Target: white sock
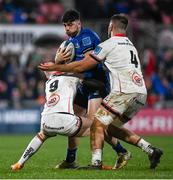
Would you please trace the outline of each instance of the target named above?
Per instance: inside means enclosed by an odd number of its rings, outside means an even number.
[[[18,162],[18,163],[23,164],[38,150],[43,143],[43,141],[42,141],[36,136],[35,136],[28,145],[21,157],[19,161]]]
[[[102,150],[100,149],[95,149],[92,153],[92,163],[91,161],[92,165],[93,165],[97,166],[98,164],[97,160],[98,161],[100,161],[101,163],[102,159]]]
[[[145,140],[141,138],[137,144],[137,146],[141,148],[145,153],[146,151],[146,153],[151,155],[153,153],[153,149],[151,148],[151,144],[146,141]]]

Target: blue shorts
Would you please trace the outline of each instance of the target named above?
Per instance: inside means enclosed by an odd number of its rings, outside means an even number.
[[[78,87],[76,97],[74,103],[84,108],[87,108],[88,106],[88,101],[91,99],[101,98],[105,98],[107,95],[108,93],[109,95],[108,87],[107,90],[105,86],[102,90],[103,91],[97,90],[91,90],[87,87],[84,85],[82,84]]]

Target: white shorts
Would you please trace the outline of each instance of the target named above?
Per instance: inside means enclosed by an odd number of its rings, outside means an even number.
[[[50,136],[54,136],[58,134],[68,136],[74,136],[80,131],[82,124],[82,122],[80,118],[72,114],[66,113],[51,113],[53,114],[43,115],[42,114],[41,123],[41,129],[46,135]]]
[[[130,120],[145,104],[147,96],[146,94],[134,93],[127,94],[123,93],[111,93],[103,100],[102,105],[107,111],[104,110],[99,108],[95,116],[98,120],[99,120],[105,125],[113,124],[114,125],[118,127],[122,126],[124,124]]]

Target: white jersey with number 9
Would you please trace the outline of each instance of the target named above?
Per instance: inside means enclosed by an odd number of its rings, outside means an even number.
[[[70,76],[60,75],[62,76],[53,75],[52,74],[46,83],[45,91],[46,95],[46,102],[43,110],[42,115],[45,115],[58,112],[64,112],[74,114],[73,105],[73,101],[76,94],[76,89],[79,82],[79,78],[74,77]]]

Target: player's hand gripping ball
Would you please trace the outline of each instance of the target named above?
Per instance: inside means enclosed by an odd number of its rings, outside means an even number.
[[[68,63],[72,61],[75,55],[75,48],[73,43],[68,41],[63,41],[57,51],[56,54],[55,58],[55,62],[56,64],[61,63]]]

